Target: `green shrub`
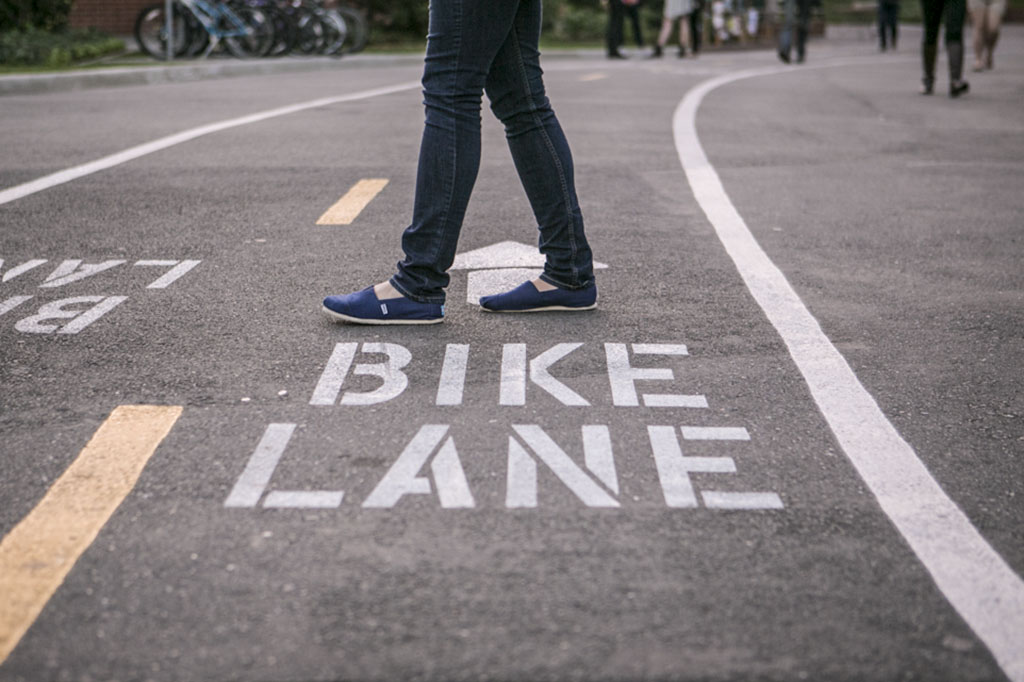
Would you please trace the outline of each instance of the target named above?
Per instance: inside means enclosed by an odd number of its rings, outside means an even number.
[[[124,51],[124,45],[122,41],[93,30],[47,31],[36,29],[0,33],[0,64],[11,66],[29,66],[38,65],[54,68],[66,67],[76,62],[100,58],[105,55]]]
[[[56,30],[62,30],[67,29],[72,0],[0,0],[0,33],[9,31],[18,30],[40,29],[49,31]]]

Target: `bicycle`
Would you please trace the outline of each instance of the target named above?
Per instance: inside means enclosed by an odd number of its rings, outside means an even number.
[[[241,5],[232,6],[225,2],[214,0],[175,0],[172,6],[172,31],[174,43],[172,47],[174,56],[194,56],[203,50],[202,57],[207,57],[222,41],[231,54],[240,58],[264,56],[274,45],[274,26],[265,13],[257,8]],[[135,23],[135,37],[141,49],[157,59],[167,59],[166,11],[164,4],[143,8]]]

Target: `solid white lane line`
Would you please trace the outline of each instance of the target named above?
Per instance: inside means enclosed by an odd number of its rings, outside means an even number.
[[[85,164],[66,169],[20,185],[0,191],[0,205],[5,204],[58,185],[89,175],[206,135],[237,127],[307,110],[345,102],[357,101],[418,88],[422,86],[418,81],[362,91],[346,95],[322,98],[256,113],[194,128],[121,151]]]
[[[930,474],[908,443],[900,436],[779,270],[764,252],[733,205],[699,141],[695,125],[697,110],[706,95],[719,87],[745,78],[794,71],[786,66],[736,72],[705,81],[689,91],[674,112],[673,129],[678,154],[694,194],[751,293],[785,343],[809,387],[812,395],[842,448],[888,516],[932,576],[939,589],[989,649],[1012,682],[1024,682],[1024,583],[980,534]],[[825,64],[820,67],[846,65],[850,62]]]

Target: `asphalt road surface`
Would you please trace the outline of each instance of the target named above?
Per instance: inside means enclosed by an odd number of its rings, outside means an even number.
[[[536,268],[534,223],[497,124],[485,109],[483,163],[460,243],[443,326],[377,329],[331,323],[319,311],[322,296],[355,290],[390,276],[411,209],[422,115],[415,63],[183,83],[0,97],[0,193],[0,272],[0,680],[951,680],[1024,680],[1024,113],[1024,31],[1011,25],[998,48],[995,71],[969,75],[972,91],[961,100],[918,95],[917,35],[908,35],[898,53],[878,54],[872,42],[812,43],[807,64],[783,67],[770,51],[610,63],[597,56],[548,61],[547,87],[574,151],[580,200],[599,269],[600,308],[592,313],[507,316],[483,313],[470,299]],[[24,184],[101,159],[102,163],[36,186]]]

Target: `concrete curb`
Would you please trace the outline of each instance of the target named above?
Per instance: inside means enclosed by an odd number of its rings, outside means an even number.
[[[339,59],[328,57],[268,59],[251,61],[227,60],[194,61],[154,66],[100,68],[61,73],[0,76],[0,95],[33,94],[99,88],[184,82],[242,76],[372,67],[408,65],[422,63],[422,55],[358,55]]]
[[[63,92],[84,89],[102,88],[183,82],[256,75],[395,66],[421,65],[423,60],[422,54],[405,54],[401,55],[357,55],[340,58],[322,57],[267,59],[247,61],[223,59],[184,62],[151,66],[98,68],[60,73],[0,76],[0,96]],[[600,50],[559,50],[544,53],[546,59],[598,58],[604,55]]]

